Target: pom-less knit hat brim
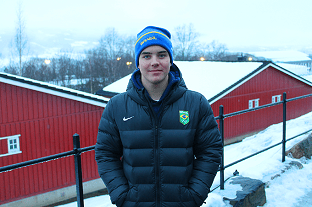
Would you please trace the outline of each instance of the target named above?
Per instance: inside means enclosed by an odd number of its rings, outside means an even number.
[[[142,51],[146,48],[150,46],[157,45],[162,47],[166,49],[168,52],[170,56],[170,60],[171,64],[173,63],[172,50],[171,35],[169,31],[163,28],[153,26],[149,26],[145,28],[137,35],[137,40],[135,44],[135,56],[136,66],[138,69],[139,61],[139,57]]]

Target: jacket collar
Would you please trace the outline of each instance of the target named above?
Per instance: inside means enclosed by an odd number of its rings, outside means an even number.
[[[168,103],[170,103],[180,98],[187,89],[181,73],[178,67],[173,63],[171,67],[170,66],[169,79],[169,83],[162,96],[160,100],[160,101],[164,100]],[[127,87],[127,91],[128,95],[134,99],[137,102],[143,105],[147,105],[147,103],[144,94],[143,94],[145,89],[141,81],[141,74],[139,69],[138,69],[133,72],[133,73],[130,79]],[[169,96],[167,95],[170,94]]]

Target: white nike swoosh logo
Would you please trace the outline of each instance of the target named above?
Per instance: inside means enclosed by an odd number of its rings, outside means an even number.
[[[124,117],[123,116],[123,121],[128,121],[128,120],[133,118],[135,116],[132,116],[128,118]]]

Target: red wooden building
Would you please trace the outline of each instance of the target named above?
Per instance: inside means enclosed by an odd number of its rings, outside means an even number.
[[[227,114],[276,102],[283,101],[283,93],[286,92],[287,99],[293,98],[309,94],[312,94],[312,83],[309,81],[277,65],[269,62],[266,62],[251,72],[211,98],[209,100],[215,115],[217,116],[219,112],[219,106],[224,105],[224,114]],[[282,104],[270,107],[246,113],[236,116],[226,118],[224,122],[225,126],[225,143],[230,143],[241,140],[243,138],[264,129],[273,124],[282,122],[283,118],[283,107]],[[291,101],[287,103],[287,112],[286,114],[287,120],[293,119],[312,111],[312,97]]]
[[[224,106],[224,114],[226,114],[275,102],[281,101],[284,92],[287,92],[287,99],[296,97],[312,93],[312,83],[293,72],[297,69],[303,70],[297,66],[283,64],[284,67],[280,66],[271,62],[221,62],[199,61],[175,61],[174,63],[180,68],[187,87],[191,90],[197,91],[203,94],[209,101],[212,107],[215,116],[218,116],[220,104]],[[225,143],[227,144],[240,140],[245,137],[264,129],[269,126],[276,123],[282,122],[282,104],[232,117],[226,118],[224,122],[225,124]],[[312,97],[294,101],[287,103],[287,120],[295,118],[312,111]],[[97,92],[97,94],[108,94],[119,93],[125,91],[130,75],[129,75]],[[283,68],[287,66],[289,70]]]
[[[101,115],[108,99],[103,97],[49,84],[4,73],[0,73],[0,167],[30,160],[72,150],[73,148],[73,141],[72,136],[76,133],[80,134],[81,147],[93,146],[96,142],[98,125]],[[75,185],[75,177],[73,156],[59,159],[6,172],[0,173],[0,205],[6,203],[73,185]],[[82,160],[83,180],[87,181],[99,178],[97,170],[97,166],[94,157],[94,151],[90,151],[82,154]]]

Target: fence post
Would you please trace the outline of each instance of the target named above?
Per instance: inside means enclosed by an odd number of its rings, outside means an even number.
[[[222,155],[220,167],[220,189],[223,190],[224,188],[224,118],[223,105],[220,105],[219,108],[219,116],[220,129],[221,137],[223,146],[222,149]]]
[[[80,147],[80,139],[78,134],[76,132],[73,136],[73,141],[74,149],[75,155],[74,153],[75,169],[76,184],[77,202],[77,206],[80,207],[84,207],[83,194],[82,176],[81,161],[81,155],[79,151]]]
[[[283,135],[282,139],[283,137],[282,144],[282,162],[286,161],[285,160],[286,143],[286,92],[284,92],[283,95]]]

